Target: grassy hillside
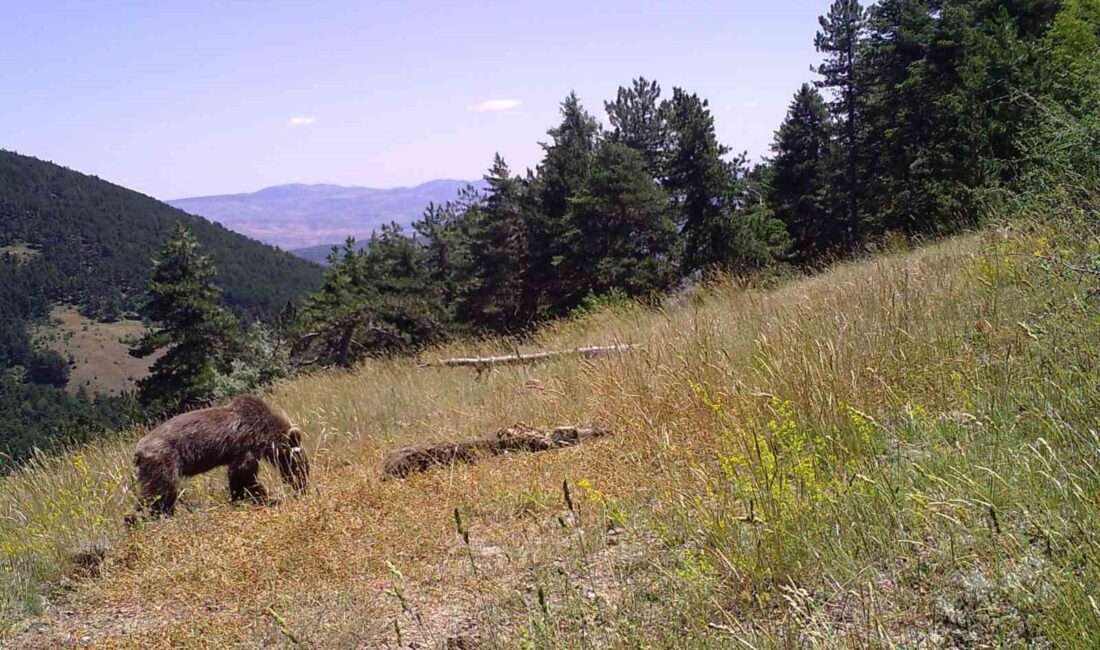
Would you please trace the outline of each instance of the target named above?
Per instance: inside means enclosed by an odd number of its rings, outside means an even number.
[[[144,328],[142,321],[125,319],[107,323],[95,321],[84,316],[72,307],[56,307],[51,311],[48,323],[33,330],[33,340],[48,349],[56,352],[73,364],[66,389],[70,393],[75,394],[82,389],[89,394],[116,395],[135,390],[137,380],[144,377],[155,360],[160,357],[159,353],[143,358],[136,358],[130,355],[125,341],[139,338]]]
[[[590,362],[579,360],[495,371],[479,379],[463,370],[418,368],[414,360],[371,361],[352,373],[309,376],[280,386],[272,399],[311,434],[307,445],[317,467],[310,495],[272,508],[229,508],[220,473],[190,482],[180,517],[124,533],[120,521],[131,506],[128,441],[104,443],[26,469],[0,481],[1,602],[11,645],[46,648],[73,641],[108,647],[196,647],[214,644],[277,647],[556,647],[937,647],[987,644],[1086,648],[1100,644],[1100,614],[1094,598],[1100,579],[1098,334],[1100,315],[1088,281],[1059,262],[1100,250],[1074,227],[1014,225],[857,263],[767,290],[722,283],[656,311],[639,307],[608,311],[553,327],[530,341],[530,349],[617,342],[638,343],[637,353]],[[380,451],[395,445],[476,434],[517,422],[541,425],[592,421],[612,427],[614,436],[582,447],[437,471],[400,481],[380,481]],[[432,355],[505,351],[504,343],[448,346]],[[103,564],[79,561],[100,550],[107,554]]]

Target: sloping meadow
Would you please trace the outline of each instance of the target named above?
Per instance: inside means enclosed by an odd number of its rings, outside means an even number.
[[[130,508],[130,438],[42,461],[0,482],[3,611],[13,643],[36,648],[81,641],[103,646],[244,646],[395,647],[412,643],[457,647],[714,647],[936,645],[991,643],[1088,647],[1100,644],[1100,610],[1089,595],[1098,585],[1098,307],[1089,278],[1066,265],[1096,246],[1065,225],[1017,224],[835,268],[767,290],[725,281],[672,299],[662,308],[618,307],[552,326],[521,346],[524,351],[619,343],[638,346],[628,353],[471,373],[465,369],[420,368],[416,359],[370,361],[351,373],[319,373],[279,386],[270,398],[306,431],[315,469],[310,493],[269,508],[228,506],[220,472],[189,482],[180,516],[125,532],[120,522]],[[509,455],[383,482],[380,455],[395,446],[473,437],[518,423],[541,427],[575,424],[606,426],[613,434],[577,447],[532,455]],[[485,341],[434,349],[425,358],[511,353],[508,343]]]

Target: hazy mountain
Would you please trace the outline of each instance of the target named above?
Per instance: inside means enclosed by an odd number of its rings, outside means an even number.
[[[322,184],[292,184],[269,187],[252,193],[186,198],[167,201],[173,206],[218,222],[233,230],[288,250],[322,246],[325,253],[332,244],[342,242],[350,235],[362,240],[384,224],[395,221],[406,227],[419,217],[430,202],[441,203],[454,199],[469,181],[439,179],[415,186],[383,189]],[[484,187],[484,181],[473,181],[476,187]]]

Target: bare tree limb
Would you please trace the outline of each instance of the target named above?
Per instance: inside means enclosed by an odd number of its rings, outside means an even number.
[[[443,359],[421,363],[421,367],[443,366],[448,367],[472,367],[481,371],[500,365],[519,365],[545,361],[565,356],[582,356],[589,359],[612,353],[622,353],[639,347],[632,344],[621,344],[606,346],[590,346],[558,351],[545,351],[533,353],[482,357],[455,358]]]

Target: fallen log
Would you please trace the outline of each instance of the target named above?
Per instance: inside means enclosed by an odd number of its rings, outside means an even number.
[[[545,351],[532,353],[482,357],[459,357],[439,360],[422,363],[421,367],[439,366],[454,367],[473,367],[480,371],[499,365],[513,365],[533,363],[564,356],[581,356],[591,359],[605,354],[626,352],[638,346],[628,344],[605,346],[590,346],[558,351]]]
[[[587,439],[608,435],[611,431],[600,427],[587,427],[565,426],[548,431],[519,424],[512,427],[502,428],[482,438],[400,448],[386,452],[383,457],[383,478],[402,478],[411,473],[426,471],[436,467],[447,466],[457,463],[474,463],[484,457],[517,452],[533,453],[574,446]]]

